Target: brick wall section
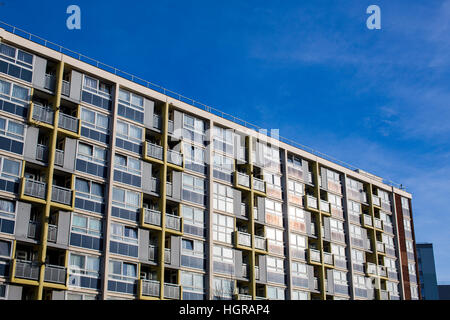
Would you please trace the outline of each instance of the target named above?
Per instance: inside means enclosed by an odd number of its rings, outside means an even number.
[[[404,290],[405,295],[404,300],[411,300],[411,293],[409,276],[407,255],[405,237],[404,227],[403,216],[401,201],[401,196],[395,193],[395,207],[397,220],[399,241],[400,245],[400,250],[401,266],[403,276]]]

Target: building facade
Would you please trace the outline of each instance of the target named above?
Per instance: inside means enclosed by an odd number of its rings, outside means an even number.
[[[417,243],[416,247],[417,247],[418,266],[421,291],[422,299],[427,300],[439,300],[439,293],[438,289],[434,255],[433,246],[431,243]]]
[[[353,170],[175,98],[87,62],[47,43],[29,40],[7,28],[0,30],[0,169],[0,299],[282,299],[303,300],[356,299],[420,299],[410,193],[385,183],[380,178],[359,170]]]

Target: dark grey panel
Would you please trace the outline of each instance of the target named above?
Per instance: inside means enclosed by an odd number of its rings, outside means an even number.
[[[242,201],[241,192],[240,190],[233,189],[233,201],[234,213],[237,217],[241,217],[241,205]]]
[[[144,99],[144,125],[145,127],[150,129],[153,128],[153,124],[154,106],[154,102],[150,100],[146,99]]]
[[[24,155],[25,159],[28,159],[34,161],[36,160],[36,155],[38,138],[39,130],[37,127],[29,126],[27,126],[25,141],[24,148]]]
[[[67,246],[69,241],[70,225],[70,221],[71,217],[70,212],[62,211],[60,211],[59,214],[58,219],[58,223],[57,244]]]
[[[70,83],[70,98],[76,101],[80,101],[81,99],[82,78],[82,74],[78,71],[72,70],[71,78]]]
[[[34,60],[33,75],[32,79],[33,85],[40,88],[44,88],[45,84],[45,75],[47,64],[47,60],[41,57],[35,55]]]
[[[29,203],[19,202],[18,200],[17,205],[16,223],[15,228],[15,236],[23,238],[27,238],[28,232],[28,227],[30,219],[31,204]]]
[[[138,233],[139,241],[139,259],[142,261],[148,261],[149,257],[149,230],[147,230],[139,228],[139,235]]]

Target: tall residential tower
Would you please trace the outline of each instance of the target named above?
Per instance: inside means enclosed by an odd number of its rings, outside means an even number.
[[[189,100],[172,92],[4,24],[0,38],[0,299],[310,299],[420,299],[410,194],[376,176],[326,159],[316,153],[307,151],[284,139],[262,134],[245,122]]]

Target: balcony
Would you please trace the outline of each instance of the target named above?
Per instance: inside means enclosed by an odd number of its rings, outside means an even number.
[[[46,74],[45,75],[45,79],[44,88],[54,92],[55,91],[56,77],[54,75]]]
[[[236,297],[237,300],[252,300],[252,296],[251,295],[243,294],[237,294]]]
[[[41,223],[36,221],[29,221],[28,228],[27,237],[31,239],[38,240],[39,240],[40,235]]]
[[[242,277],[244,278],[248,278],[248,270],[249,266],[247,264],[243,263],[241,269]]]
[[[66,96],[70,96],[70,82],[65,80],[62,80],[62,95]]]
[[[244,173],[238,172],[237,173],[237,184],[241,186],[243,186],[249,188],[250,186],[250,179],[248,175]]]
[[[366,274],[369,275],[375,275],[379,274],[377,272],[377,266],[376,264],[367,262],[366,265]]]
[[[151,261],[155,261],[157,257],[157,247],[154,245],[149,245],[148,260]]]
[[[42,105],[35,103],[33,105],[33,110],[32,119],[38,122],[43,122],[48,124],[53,125],[54,121],[54,112],[51,108],[42,106]]]
[[[160,296],[160,282],[155,280],[150,280],[140,279],[141,285],[141,293],[143,296],[158,297]]]
[[[179,300],[181,295],[181,286],[177,284],[164,283],[164,298],[169,299],[174,299]]]
[[[309,248],[308,251],[308,255],[310,263],[321,263],[321,255],[320,251],[313,249]]]
[[[25,183],[24,188],[24,195],[35,197],[41,199],[45,199],[46,193],[46,183],[26,178],[23,178],[23,182]]]
[[[58,228],[56,225],[53,225],[49,224],[48,227],[48,232],[47,241],[49,242],[56,243],[57,238]]]
[[[254,268],[255,280],[259,280],[260,278],[260,270],[259,266],[255,266]]]
[[[387,270],[385,266],[379,265],[378,266],[378,275],[382,277],[387,277]]]
[[[248,209],[247,210],[248,206],[244,203],[241,203],[241,216],[246,217],[249,215],[247,213]]]
[[[66,280],[67,270],[64,266],[49,265],[45,265],[45,268],[44,281],[47,282],[55,283],[60,284],[66,284]]]
[[[64,166],[64,151],[62,150],[56,149],[55,151],[55,155],[54,164],[59,166],[62,167]]]
[[[163,159],[163,147],[147,141],[146,144],[146,156],[157,159],[162,161]]]
[[[76,133],[78,133],[79,125],[79,119],[75,117],[63,113],[59,113],[59,117],[58,124],[59,128],[67,130]]]
[[[318,209],[318,205],[317,200],[314,196],[308,195],[306,195],[306,206],[310,208]]]
[[[171,263],[171,249],[169,248],[164,248],[164,263],[170,265]]]
[[[375,218],[374,219],[374,227],[378,229],[383,230],[383,224],[381,219]]]
[[[38,144],[37,143],[36,150],[36,160],[38,160],[47,163],[48,161],[48,147],[44,145]]]
[[[144,218],[144,223],[146,224],[153,225],[161,227],[161,212],[156,210],[145,208],[143,208]]]
[[[385,290],[381,290],[381,289],[379,290],[380,296],[380,300],[389,300],[389,292]]]
[[[320,200],[320,210],[324,212],[331,213],[330,207],[330,203],[324,200]]]
[[[149,191],[159,194],[160,186],[160,180],[158,178],[152,177],[151,180],[151,190]]]
[[[385,247],[384,243],[378,241],[377,240],[376,245],[377,252],[381,253],[385,253],[386,251],[385,252]]]
[[[363,219],[363,226],[367,227],[371,227],[373,226],[372,217],[366,214],[364,214],[362,215]]]
[[[239,231],[236,232],[237,240],[237,245],[243,245],[241,246],[251,247],[251,235],[247,233]]]
[[[54,185],[52,189],[51,201],[62,204],[70,206],[72,205],[72,195],[73,191],[70,189]]]
[[[166,214],[165,224],[166,228],[180,232],[181,232],[181,217],[174,215],[170,214]]]
[[[161,116],[157,114],[153,114],[153,128],[160,130],[161,130],[162,126],[162,121]]]
[[[168,162],[177,166],[183,166],[183,154],[177,151],[168,149],[167,152],[167,160]]]
[[[332,266],[334,266],[334,255],[330,253],[326,252],[323,252],[323,260],[324,264]]]
[[[19,260],[15,259],[17,260],[14,260],[15,264],[15,277],[18,278],[33,280],[38,280],[39,278],[40,267],[38,263],[36,262],[31,261]]]
[[[174,121],[172,120],[168,120],[168,133],[173,134],[174,132]]]
[[[266,188],[265,183],[264,181],[255,177],[253,179],[253,188],[257,191],[259,191],[264,193],[266,192]]]
[[[265,237],[257,236],[255,234],[254,238],[255,244],[255,249],[264,250],[262,251],[267,251],[267,239]]]
[[[378,206],[376,207],[381,207],[381,201],[380,197],[376,196],[377,195],[372,195],[372,199],[373,205]]]
[[[167,181],[166,184],[166,194],[168,197],[172,197],[173,192],[172,194],[172,192],[173,186],[171,182]]]

